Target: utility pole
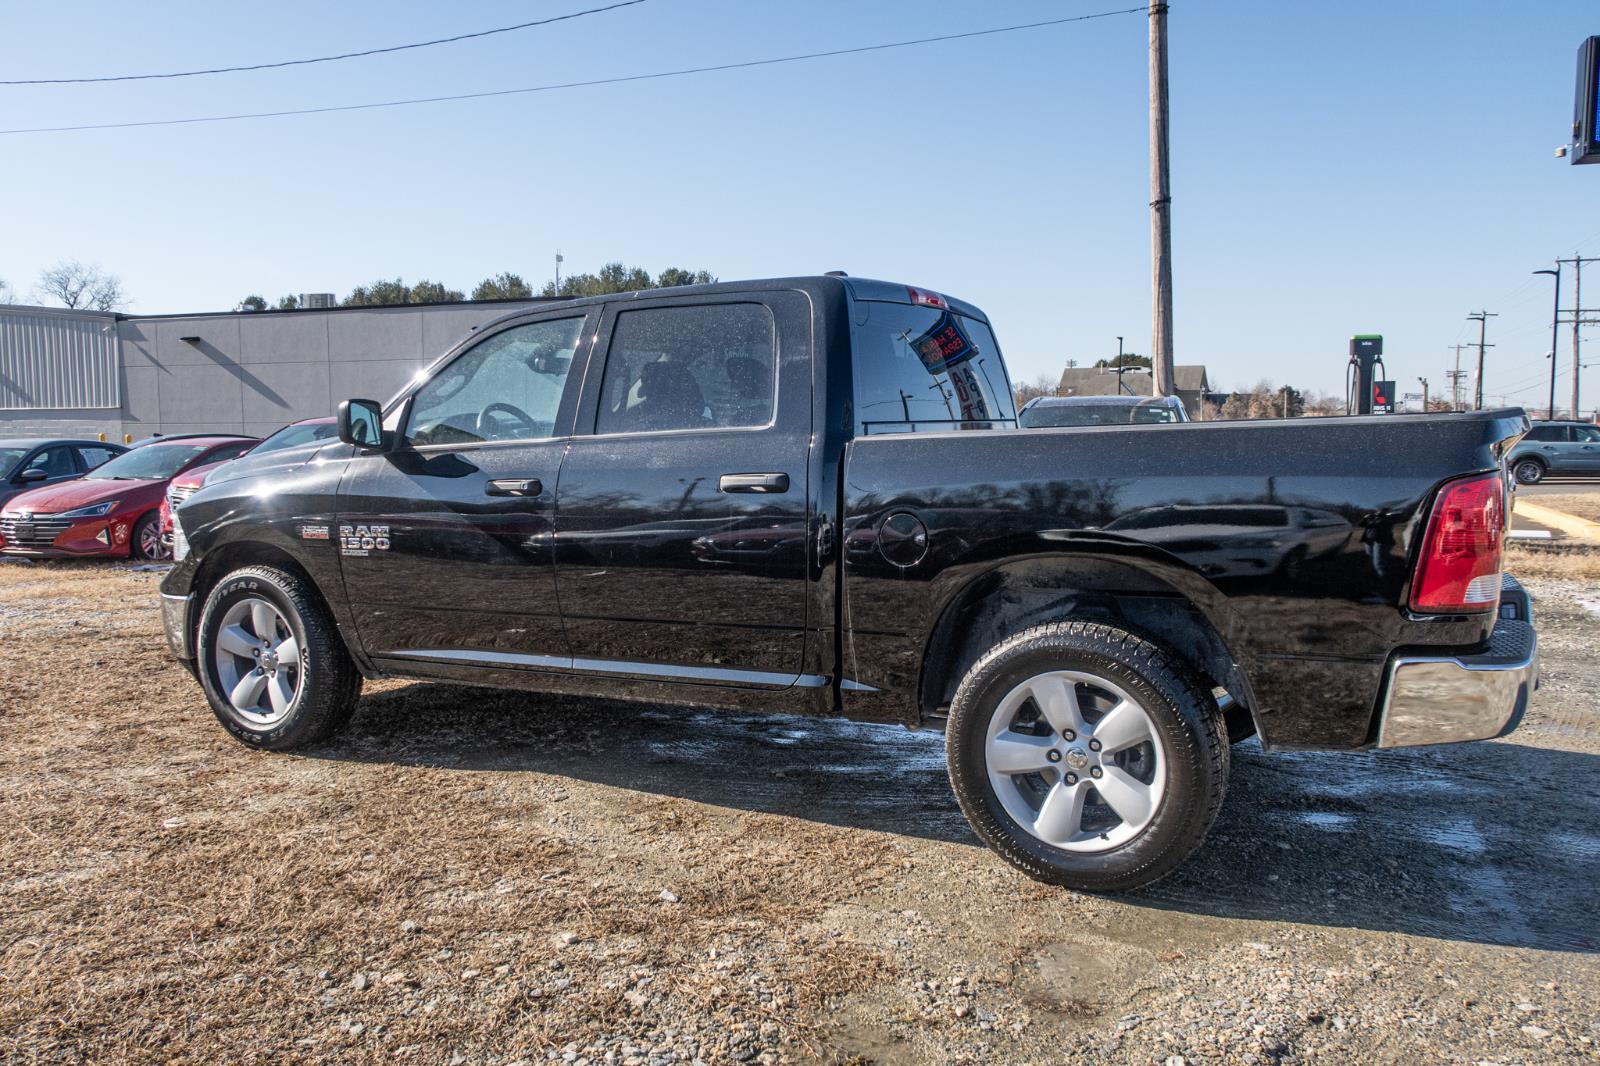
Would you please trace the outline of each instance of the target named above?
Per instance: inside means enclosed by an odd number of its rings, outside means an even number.
[[[1483,407],[1483,381],[1485,354],[1486,348],[1495,346],[1486,344],[1486,331],[1487,317],[1498,317],[1498,313],[1490,313],[1485,310],[1467,315],[1468,320],[1474,320],[1480,322],[1480,340],[1477,345],[1478,349],[1478,359],[1475,392],[1475,409],[1480,411]]]
[[[1173,305],[1171,251],[1171,204],[1169,150],[1169,112],[1167,30],[1168,2],[1152,0],[1149,9],[1150,202],[1152,230],[1153,335],[1152,350],[1153,396],[1175,396],[1173,332]]]
[[[1581,325],[1585,324],[1584,315],[1597,313],[1592,309],[1583,309],[1581,297],[1581,268],[1584,263],[1600,262],[1600,258],[1592,257],[1582,257],[1581,255],[1567,260],[1558,259],[1556,264],[1571,263],[1574,267],[1574,305],[1571,318],[1573,354],[1572,401],[1572,417],[1579,420],[1581,353]]]
[[[558,250],[555,255],[555,295],[559,297],[561,295],[560,278],[560,273],[561,265],[564,261],[564,257]]]
[[[1461,351],[1465,348],[1471,348],[1470,344],[1456,344],[1449,346],[1454,349],[1455,357],[1454,370],[1447,371],[1446,375],[1450,382],[1453,410],[1460,411],[1464,409],[1462,384],[1465,374],[1460,368]]]
[[[1418,379],[1422,386],[1423,392],[1423,398],[1422,409],[1425,414],[1429,408],[1429,380],[1424,377],[1419,377]]]

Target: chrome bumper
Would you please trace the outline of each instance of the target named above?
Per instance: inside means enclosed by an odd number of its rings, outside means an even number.
[[[1469,655],[1436,656],[1402,653],[1390,661],[1382,706],[1377,747],[1388,748],[1448,743],[1494,738],[1510,732],[1517,726],[1539,681],[1538,643],[1527,595],[1508,574],[1502,595],[1502,608],[1486,651]]]
[[[190,638],[191,634],[188,623],[189,607],[192,596],[179,596],[162,593],[160,597],[163,625],[169,648],[175,657],[184,661],[193,660],[195,655]]]

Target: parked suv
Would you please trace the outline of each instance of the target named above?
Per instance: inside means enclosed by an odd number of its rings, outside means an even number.
[[[1600,476],[1600,428],[1590,423],[1574,421],[1536,421],[1511,454],[1509,464],[1517,481],[1523,484],[1537,484],[1548,475],[1577,476]]]

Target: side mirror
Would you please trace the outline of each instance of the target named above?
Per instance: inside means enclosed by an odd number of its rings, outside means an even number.
[[[15,478],[16,483],[25,484],[46,481],[50,476],[45,469],[36,467],[21,471]]]
[[[366,449],[379,449],[383,448],[382,413],[379,404],[371,399],[349,399],[340,404],[337,418],[339,440]]]

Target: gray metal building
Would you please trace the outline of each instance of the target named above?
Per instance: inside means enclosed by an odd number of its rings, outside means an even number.
[[[265,435],[294,420],[331,414],[340,400],[354,395],[385,399],[422,367],[475,328],[508,311],[540,300],[304,310],[137,316],[0,304],[0,437],[105,434],[109,440],[140,439],[156,433],[225,432]]]

